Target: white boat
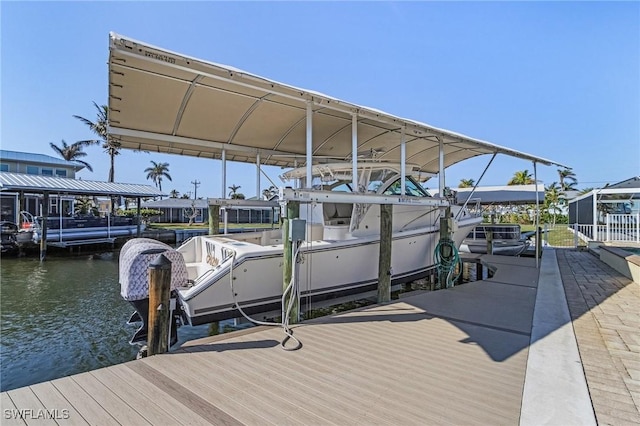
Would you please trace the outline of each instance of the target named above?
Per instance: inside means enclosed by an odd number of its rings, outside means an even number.
[[[46,242],[51,243],[67,243],[73,241],[87,241],[120,237],[133,237],[137,235],[138,226],[135,218],[120,216],[105,216],[77,215],[72,217],[60,216],[47,218]],[[22,220],[22,226],[18,234],[18,244],[39,244],[43,234],[43,218],[39,216],[34,216],[27,212],[21,212]],[[139,229],[143,230],[145,225],[141,224]]]
[[[481,254],[486,254],[488,246],[487,237],[488,233],[491,232],[492,244],[492,254],[511,256],[520,256],[530,245],[530,240],[522,235],[520,225],[516,224],[482,224],[475,227],[462,242],[460,249],[461,252],[465,252]]]
[[[196,325],[241,316],[237,304],[247,313],[262,318],[273,312],[279,315],[283,290],[283,238],[281,229],[249,233],[201,236],[192,238],[177,249],[186,264],[188,283],[176,289],[183,316],[189,324]],[[377,289],[380,229],[380,205],[342,202],[300,203],[299,218],[305,221],[305,237],[299,246],[297,274],[301,297],[301,312],[323,300],[364,294]],[[433,197],[408,172],[406,180],[406,197],[415,201],[432,199],[431,205],[410,204],[393,206],[393,225],[391,271],[392,285],[412,281],[426,276],[434,267],[434,251],[439,240],[440,218],[445,210],[436,206],[441,200]],[[400,195],[400,165],[376,162],[362,163],[358,165],[361,187],[373,194],[396,197]],[[314,193],[349,197],[351,182],[351,162],[313,166],[314,178],[321,180],[319,185],[314,185]],[[480,223],[482,217],[472,215],[458,206],[451,206],[455,224],[452,239],[457,247],[473,227]],[[285,174],[284,178],[301,178],[307,169],[298,169]],[[121,284],[130,279],[121,275]]]

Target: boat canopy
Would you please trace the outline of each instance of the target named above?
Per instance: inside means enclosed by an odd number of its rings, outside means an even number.
[[[231,67],[193,58],[111,33],[109,61],[109,132],[124,148],[218,159],[294,168],[306,164],[308,123],[312,120],[311,149],[314,162],[350,161],[354,151],[360,156],[399,163],[401,159],[402,140],[406,149],[405,162],[415,164],[420,172],[435,174],[440,170],[440,149],[442,145],[445,167],[476,156],[499,153],[547,165],[562,165],[549,160],[500,146],[370,108],[343,101],[317,92],[280,83]],[[353,135],[357,133],[357,152],[354,148]]]

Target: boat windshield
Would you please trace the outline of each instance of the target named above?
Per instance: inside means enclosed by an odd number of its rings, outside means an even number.
[[[430,197],[430,194],[428,192],[409,177],[407,177],[405,183],[405,195],[412,197]],[[401,181],[399,178],[386,188],[383,192],[384,195],[401,195]]]

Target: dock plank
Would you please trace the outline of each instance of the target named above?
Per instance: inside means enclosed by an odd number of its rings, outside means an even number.
[[[242,365],[243,369],[236,369],[237,376],[256,387],[265,386],[265,382],[254,382],[255,377],[265,377],[269,389],[282,397],[324,419],[324,423],[329,422],[339,424],[355,424],[359,422],[374,423],[381,423],[379,419],[375,422],[372,415],[356,405],[351,405],[336,395],[333,391],[337,387],[309,386],[310,377],[304,375],[292,368],[285,357],[280,357],[284,351],[278,348],[272,348],[258,353],[242,353],[232,352],[224,353],[224,359],[216,354],[204,351],[194,352],[193,356],[197,357],[199,363],[208,369],[217,368],[224,369],[234,365]],[[275,355],[276,359],[275,366],[265,361]]]
[[[145,397],[152,400],[156,403],[172,413],[172,416],[182,420],[186,424],[194,426],[203,426],[210,425],[210,422],[199,415],[190,408],[180,402],[167,392],[145,378],[139,375],[132,376],[132,370],[125,364],[121,364],[109,368],[110,372],[120,379],[131,385],[138,392]]]
[[[93,399],[93,397],[88,393],[77,383],[70,376],[51,381],[52,385],[57,389],[80,415],[92,425],[119,425],[115,418]]]
[[[422,351],[422,357],[411,358],[407,357],[409,350],[406,346],[398,346],[398,351],[385,351],[375,347],[371,342],[352,341],[328,335],[325,346],[317,333],[314,337],[312,345],[321,345],[322,349],[310,351],[314,353],[305,355],[305,363],[317,353],[318,361],[331,365],[342,364],[341,377],[347,380],[347,385],[370,389],[378,393],[400,392],[403,396],[400,400],[394,400],[392,409],[402,409],[420,416],[425,416],[424,410],[417,409],[424,395],[429,394],[429,400],[436,405],[429,415],[441,415],[445,418],[449,418],[446,410],[441,410],[451,402],[450,398],[464,398],[471,412],[473,407],[484,407],[482,400],[488,397],[491,407],[507,404],[506,410],[514,417],[519,410],[519,398],[512,398],[513,390],[519,391],[522,385],[518,384],[502,392],[496,391],[490,376],[483,380],[478,380],[475,387],[468,379],[468,362],[474,362],[473,358],[467,358],[466,364],[467,368],[458,368],[456,372],[451,367],[455,357],[441,353],[440,347]],[[459,419],[465,423],[483,422],[475,413],[471,418]],[[402,360],[402,368],[390,367],[390,360]],[[375,376],[367,376],[367,370],[375,372]],[[474,371],[482,366],[475,362]],[[491,399],[492,393],[498,395]],[[498,414],[499,419],[505,414]]]
[[[89,372],[72,376],[72,379],[90,395],[102,407],[118,422],[123,425],[132,424],[139,425],[150,424],[147,420],[134,410],[111,390],[99,381]]]
[[[23,419],[27,425],[36,424],[43,425],[56,425],[56,422],[48,416],[48,412],[46,408],[28,386],[10,391],[8,393],[16,407],[24,414]]]
[[[198,395],[237,417],[251,414],[263,419],[258,422],[250,422],[246,424],[263,424],[267,422],[272,424],[299,425],[305,418],[296,416],[299,412],[296,406],[283,400],[277,395],[270,392],[266,398],[262,398],[257,394],[258,389],[249,386],[232,374],[232,370],[243,366],[235,365],[230,368],[220,369],[203,368],[199,362],[189,361],[189,366],[180,371],[168,370],[169,366],[178,362],[174,357],[151,357],[148,364],[163,371],[170,378],[189,387]],[[185,359],[192,360],[190,354],[181,354]],[[315,418],[313,422],[318,423],[320,419]]]
[[[18,413],[18,409],[9,396],[8,392],[4,392],[0,394],[0,408],[2,409],[3,417],[2,426],[23,426],[27,423],[19,417]]]
[[[301,363],[299,357],[286,359],[284,363],[287,367],[283,370],[283,361],[281,357],[273,356],[274,351],[269,351],[269,354],[259,354],[251,352],[236,355],[234,359],[252,370],[262,366],[269,369],[273,374],[285,375],[289,379],[299,384],[301,393],[311,397],[322,399],[325,404],[332,404],[333,408],[340,411],[347,412],[356,419],[357,423],[372,424],[388,424],[394,421],[402,420],[401,412],[391,415],[375,406],[369,409],[362,408],[364,401],[360,394],[347,391],[334,380],[323,377],[313,368],[313,364]],[[189,351],[196,353],[200,352],[204,363],[217,362],[217,358],[206,356],[206,350],[198,348],[193,348]],[[321,394],[313,396],[309,391]]]
[[[60,411],[65,410],[61,418],[56,419],[56,422],[60,425],[76,426],[89,424],[82,416],[79,412],[77,412],[59,391],[59,390],[55,388],[51,382],[44,382],[30,386],[31,389],[45,407],[52,410],[56,410]]]
[[[139,391],[138,383],[132,383],[131,380],[123,380],[110,369],[101,369],[89,373],[106,387],[116,394],[121,399],[127,403],[131,408],[151,424],[191,424],[189,423],[182,423],[178,418],[173,416],[170,410],[166,410],[154,400],[147,397]]]
[[[187,366],[178,371],[169,367],[174,364],[175,360],[155,358],[149,360],[148,366],[162,371],[168,380],[173,380],[179,385],[188,387],[195,397],[201,398],[242,422],[249,424],[292,424],[297,424],[287,417],[285,413],[280,412],[273,405],[263,404],[247,391],[242,389],[239,383],[233,382],[228,383],[222,376],[210,371],[204,373],[195,362],[191,361],[189,356],[188,364],[180,364]]]

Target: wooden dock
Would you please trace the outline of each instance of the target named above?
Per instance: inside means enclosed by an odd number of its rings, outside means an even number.
[[[435,292],[423,292],[388,303],[309,321],[295,327],[295,336],[304,344],[301,350],[288,352],[279,347],[284,334],[278,327],[258,327],[190,342],[177,351],[1,393],[3,424],[89,424],[282,425],[465,424],[518,425],[521,421],[528,356],[535,347],[531,342],[539,274],[534,259],[487,256],[483,260],[497,266],[496,274],[489,279]],[[570,413],[573,395],[564,395],[558,402]],[[55,418],[48,421],[34,416],[40,413]],[[24,413],[22,420],[7,414]],[[553,397],[554,389],[543,389]]]

